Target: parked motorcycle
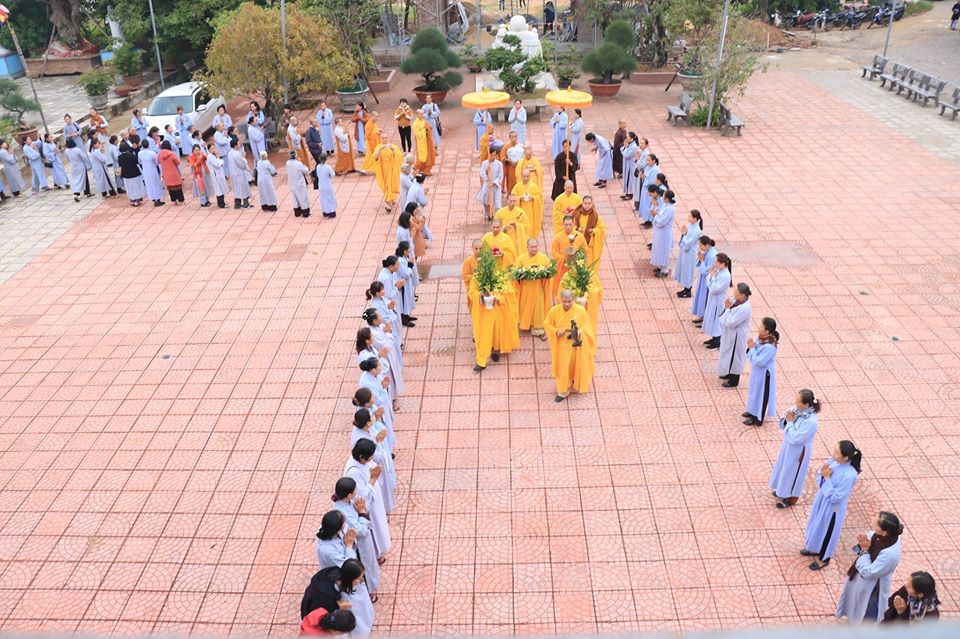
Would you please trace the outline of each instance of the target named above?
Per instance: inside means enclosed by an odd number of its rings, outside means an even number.
[[[868,25],[868,29],[874,26],[886,26],[890,19],[891,13],[889,6],[881,6],[874,15],[872,21]],[[898,21],[903,17],[905,10],[905,4],[901,4],[896,6],[892,13],[894,21]]]
[[[810,28],[810,22],[816,19],[820,15],[816,12],[803,13],[802,11],[798,10],[795,15],[792,26],[795,28]]]
[[[839,30],[848,29],[858,29],[864,21],[868,20],[869,14],[868,8],[859,8],[849,7],[836,16],[835,23]]]
[[[811,30],[826,31],[831,31],[838,16],[824,9],[816,14],[814,18],[807,23],[808,28]]]

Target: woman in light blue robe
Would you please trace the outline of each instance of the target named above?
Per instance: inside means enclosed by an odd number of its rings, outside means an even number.
[[[277,175],[277,171],[268,158],[266,151],[261,151],[259,157],[256,167],[258,178],[257,184],[258,188],[258,198],[261,204],[261,210],[271,212],[276,211],[278,202],[273,178]]]
[[[357,559],[357,555],[355,550],[356,532],[346,536],[348,529],[346,516],[339,510],[328,511],[322,518],[321,525],[316,534],[315,549],[320,570],[333,567],[339,568],[347,559]],[[345,542],[345,538],[349,543],[349,547]]]
[[[595,170],[595,175],[597,182],[593,185],[599,188],[605,188],[607,181],[613,179],[613,155],[611,143],[603,137],[595,134],[591,132],[586,134],[585,139],[594,144],[594,152],[597,153],[597,162]]]
[[[642,221],[644,229],[652,227],[652,220],[649,214],[649,210],[651,202],[649,196],[649,187],[655,184],[657,176],[659,172],[658,158],[653,154],[648,154],[646,163],[642,168],[643,181],[640,185],[640,191],[637,210]]]
[[[208,143],[207,148],[207,156],[206,163],[211,176],[212,186],[212,191],[217,200],[218,208],[226,208],[225,199],[228,189],[225,173],[225,161],[219,154],[217,147],[214,143]]]
[[[520,144],[525,145],[526,141],[526,131],[527,113],[520,100],[516,100],[513,109],[510,110],[508,117],[511,130],[517,133],[517,137]]]
[[[185,114],[182,106],[178,106],[175,121],[175,127],[179,136],[180,144],[179,146],[181,155],[186,156],[190,154],[192,150],[191,145],[191,130],[193,123],[191,118]]]
[[[426,178],[421,174],[414,177],[413,182],[408,189],[406,199],[404,202],[404,210],[413,202],[418,206],[425,209],[429,203],[422,185]]]
[[[370,636],[377,620],[373,604],[376,600],[368,587],[368,581],[365,576],[366,570],[358,561],[350,560],[341,567],[340,574],[335,586],[340,592],[340,599],[350,604],[350,611],[354,614],[355,626],[347,635],[352,639],[365,639]],[[378,516],[373,509],[371,515],[375,532],[374,537],[375,543],[378,538],[376,533]]]
[[[252,179],[249,165],[239,140],[231,140],[231,147],[226,161],[231,179],[231,188],[234,200],[234,209],[247,208],[251,206],[249,201],[253,195],[249,183]]]
[[[159,206],[163,205],[164,190],[157,155],[154,151],[150,149],[148,141],[144,140],[141,144],[141,148],[138,154],[138,158],[146,192],[147,198],[154,202],[154,206]]]
[[[481,180],[481,186],[476,196],[476,200],[482,204],[487,221],[491,220],[496,211],[501,208],[501,196],[503,176],[503,166],[501,161],[494,156],[494,160],[491,166],[489,160],[484,160],[481,164],[479,172]],[[492,193],[492,209],[491,207],[489,193],[489,184],[493,184]],[[488,165],[490,165],[490,173],[488,177]]]
[[[748,340],[752,315],[751,292],[749,285],[743,281],[734,286],[734,298],[725,300],[720,315],[717,320],[721,334],[719,340],[719,354],[716,373],[720,379],[725,380],[721,386],[732,389],[739,385],[740,377],[745,367]]]
[[[690,211],[681,236],[678,243],[678,250],[674,272],[674,278],[683,288],[675,294],[679,298],[690,298],[694,277],[697,271],[698,254],[697,249],[698,242],[702,234],[703,219],[700,212],[695,209]]]
[[[777,501],[777,508],[783,509],[796,504],[803,491],[813,449],[813,444],[818,428],[818,414],[822,405],[810,389],[802,389],[796,395],[795,402],[779,421],[779,426],[783,432],[783,441],[772,471],[769,484]]]
[[[338,205],[335,195],[333,184],[333,179],[335,175],[334,169],[325,163],[327,157],[322,154],[315,168],[318,190],[318,201],[324,218],[332,218],[336,216]]]
[[[219,131],[221,123],[223,126],[223,131],[226,132],[229,128],[233,126],[233,121],[231,116],[227,113],[225,105],[221,105],[217,107],[217,112],[212,121],[212,128]]]
[[[92,165],[92,172],[97,191],[104,197],[114,197],[117,195],[113,172],[109,165],[109,161],[106,155],[103,151],[103,145],[98,139],[94,139],[92,149],[90,154]]]
[[[267,150],[264,133],[257,123],[255,118],[251,116],[248,121],[247,137],[251,150],[251,156],[254,158],[260,158],[262,153],[266,153]]]
[[[486,132],[488,126],[492,125],[492,116],[488,111],[484,110],[485,111],[476,111],[473,120],[476,132],[475,141],[476,143],[475,150],[480,151],[480,139]]]
[[[384,386],[385,379],[379,358],[371,358],[360,364],[359,387],[368,388],[373,394],[373,400],[376,407],[384,409],[381,419],[387,427],[388,433],[388,438],[391,442],[395,441],[393,426],[393,409],[388,389]],[[389,381],[385,386],[389,387]],[[375,542],[376,540],[376,529],[375,531]]]
[[[138,108],[133,111],[133,116],[131,119],[131,126],[135,131],[136,134],[141,141],[148,138],[149,125],[147,120]]]
[[[86,142],[79,126],[74,122],[69,114],[65,114],[64,119],[65,123],[62,132],[64,139],[73,139],[76,146],[84,156],[88,155]],[[89,167],[89,157],[86,163]]]
[[[353,478],[343,477],[337,481],[335,486],[333,508],[339,511],[345,516],[347,529],[356,530],[356,551],[360,560],[364,565],[370,567],[366,570],[365,579],[370,592],[375,592],[379,589],[381,574],[373,539],[369,516],[366,510],[362,513],[358,512],[353,502],[357,496],[357,483]],[[357,390],[358,395],[365,389]]]
[[[398,269],[395,275],[395,279],[404,281],[403,287],[399,288],[401,313],[410,317],[411,321],[415,321],[416,318],[412,316],[416,307],[415,292],[415,282],[412,273],[416,268],[409,265],[413,263],[412,251],[411,249],[412,243],[403,241],[399,243],[394,255],[398,258]]]
[[[820,570],[830,562],[839,542],[848,507],[848,500],[856,483],[861,469],[862,453],[850,440],[842,440],[835,447],[832,458],[821,468],[816,479],[818,491],[811,508],[805,532],[805,543],[800,555],[816,557],[809,565],[810,570]]]
[[[365,103],[361,102],[356,105],[354,116],[356,148],[357,155],[365,155],[366,151],[365,124],[369,119],[369,112],[365,109]]]
[[[354,421],[354,427],[351,434],[351,449],[360,439],[365,439],[375,444],[376,450],[372,460],[382,467],[382,472],[374,488],[379,489],[378,497],[382,502],[385,513],[389,514],[394,508],[396,504],[396,476],[391,457],[392,451],[387,441],[387,431],[383,422],[376,420],[369,409],[361,408],[355,412]]]
[[[71,137],[66,140],[66,155],[70,164],[71,176],[71,186],[75,202],[79,202],[81,192],[88,197],[92,196],[89,184],[89,177],[87,172],[90,167],[89,162],[89,158],[80,148],[74,138]]]
[[[563,151],[563,143],[567,138],[567,131],[568,117],[563,107],[558,106],[555,113],[551,116],[550,123],[552,129],[551,152],[551,157],[556,158],[557,155]],[[574,149],[571,143],[571,153]]]
[[[44,142],[42,146],[42,150],[45,161],[51,165],[51,173],[53,180],[55,189],[63,189],[69,184],[60,151],[54,141],[53,135],[48,133],[44,137]]]
[[[403,374],[404,365],[402,353],[394,336],[392,330],[388,331],[379,311],[372,307],[366,309],[362,315],[368,326],[361,329],[358,334],[358,349],[361,345],[359,341],[361,337],[366,341],[364,335],[369,334],[370,338],[370,346],[380,358],[390,378],[389,394],[394,401],[394,409],[397,410],[397,400],[403,393],[405,389]]]
[[[877,623],[882,622],[892,588],[892,577],[901,560],[901,547],[900,538],[903,532],[903,526],[898,516],[889,512],[881,511],[871,532],[857,536],[860,549],[857,558],[849,570],[835,613],[837,619],[846,618],[850,625],[859,625],[864,622]]]
[[[109,136],[105,151],[109,161],[109,165],[113,173],[113,178],[115,182],[118,193],[125,193],[123,179],[119,174],[119,160],[120,152],[118,144],[117,136]]]
[[[401,165],[400,172],[400,190],[398,200],[402,210],[406,205],[409,190],[413,183],[413,178],[411,177],[412,167],[405,163]]]
[[[226,127],[221,124],[216,126],[217,127],[213,137],[214,143],[221,158],[225,160],[228,156],[230,147],[230,139],[227,133]],[[226,170],[226,176],[229,177],[229,166]]]
[[[724,309],[724,303],[727,291],[732,284],[731,259],[724,253],[717,253],[715,263],[707,277],[707,298],[702,325],[702,331],[710,338],[703,343],[709,349],[715,349],[720,347],[720,337],[722,330],[719,318]]]
[[[436,151],[439,151],[441,142],[440,127],[440,111],[439,106],[433,103],[432,96],[428,94],[426,98],[426,102],[421,108],[432,129]]]
[[[384,266],[378,274],[377,281],[381,286],[377,287],[371,286],[367,293],[371,306],[380,312],[385,321],[389,322],[402,347],[405,331],[404,322],[400,312],[399,293],[396,288],[393,274],[387,264],[393,264],[396,260],[395,256],[389,256],[382,262]]]
[[[742,416],[746,418],[744,424],[750,426],[760,426],[766,416],[776,416],[776,367],[775,363],[780,335],[777,329],[776,319],[768,317],[762,318],[757,341],[752,338],[747,340],[747,358],[751,365],[749,380],[746,409]]]
[[[691,312],[693,316],[693,322],[696,326],[702,322],[705,310],[708,290],[707,283],[707,277],[718,253],[715,247],[715,241],[708,236],[702,234],[697,243],[697,261],[695,274],[697,282],[697,287],[692,299]]]
[[[650,261],[654,268],[654,275],[658,277],[668,277],[671,250],[673,245],[675,209],[675,196],[672,190],[667,190],[663,197],[663,203],[659,205],[653,218],[653,232]]]
[[[410,261],[414,263],[414,267],[411,268],[412,281],[414,292],[420,281],[418,269],[416,267],[416,260],[422,256],[415,253],[415,244],[410,231],[411,219],[417,212],[420,207],[415,205],[409,210],[405,209],[398,217],[398,225],[395,233],[398,246],[405,242],[410,246]]]
[[[626,141],[621,148],[621,152],[623,159],[622,188],[622,193],[621,200],[627,201],[633,199],[634,189],[638,186],[640,179],[633,174],[636,168],[636,158],[638,147],[638,138],[635,132],[628,132]]]
[[[32,138],[27,138],[23,147],[23,152],[31,171],[31,186],[32,190],[35,194],[40,192],[49,190],[48,182],[42,156],[37,147],[37,143],[32,140]]]
[[[335,117],[333,111],[327,107],[326,103],[323,100],[320,104],[316,118],[319,126],[322,146],[324,154],[334,154],[336,146],[334,138],[334,133]]]
[[[0,145],[0,164],[2,164],[4,175],[7,183],[13,196],[19,196],[25,187],[20,170],[20,167],[16,157],[11,151],[7,142],[3,141]]]
[[[574,118],[570,125],[570,135],[571,151],[576,154],[578,162],[582,163],[582,142],[585,125],[582,115],[582,110],[578,108],[574,110]],[[611,159],[611,167],[612,165],[612,157]]]

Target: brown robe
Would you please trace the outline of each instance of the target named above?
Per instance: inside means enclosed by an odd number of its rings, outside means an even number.
[[[623,171],[623,157],[621,148],[625,143],[627,136],[627,131],[623,130],[618,127],[614,136],[612,144],[613,148],[613,171],[615,175],[620,175]]]

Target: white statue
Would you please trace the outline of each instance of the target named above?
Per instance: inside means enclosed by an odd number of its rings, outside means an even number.
[[[503,39],[506,35],[513,35],[519,38],[522,52],[528,58],[534,57],[542,54],[542,46],[536,31],[530,28],[523,16],[519,15],[514,15],[510,19],[508,24],[503,24],[499,27],[492,47],[506,48]]]

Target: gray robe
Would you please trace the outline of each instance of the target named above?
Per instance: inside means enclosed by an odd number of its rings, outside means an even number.
[[[6,178],[6,182],[12,193],[18,193],[24,190],[24,184],[16,158],[12,152],[8,149],[2,149],[0,152],[0,163],[2,163],[4,174]]]
[[[292,202],[294,209],[309,209],[309,197],[307,189],[307,181],[310,171],[302,162],[297,159],[289,159],[286,164],[287,177],[289,186],[291,191]]]
[[[157,155],[153,150],[141,148],[138,154],[138,158],[146,192],[147,198],[153,201],[161,200],[164,196],[164,190],[161,178]]]
[[[747,347],[746,343],[749,336],[752,309],[750,300],[748,299],[741,304],[722,311],[718,319],[718,323],[721,329],[719,356],[717,368],[717,376],[723,376],[730,374],[738,375],[743,372],[745,364]]]
[[[263,159],[258,161],[256,167],[258,178],[257,184],[259,201],[262,206],[276,206],[278,203],[273,178],[277,173],[276,169],[268,159]]]
[[[215,196],[226,196],[228,189],[224,169],[224,161],[222,157],[217,156],[210,152],[207,157],[207,165],[212,177],[212,191]]]
[[[335,175],[334,169],[326,164],[316,166],[317,180],[321,212],[326,214],[335,213],[337,208],[337,204],[332,183],[332,179]]]
[[[116,191],[112,169],[108,166],[109,160],[101,149],[96,149],[90,155],[92,164],[93,174],[96,186],[96,191],[102,194],[112,191]]]
[[[249,183],[252,177],[248,163],[242,152],[232,147],[226,160],[231,178],[231,186],[234,199],[250,199],[252,195]]]
[[[87,190],[88,181],[87,168],[87,164],[88,158],[79,147],[74,147],[66,149],[66,155],[70,163],[71,177],[71,188],[73,193],[77,195]]]

